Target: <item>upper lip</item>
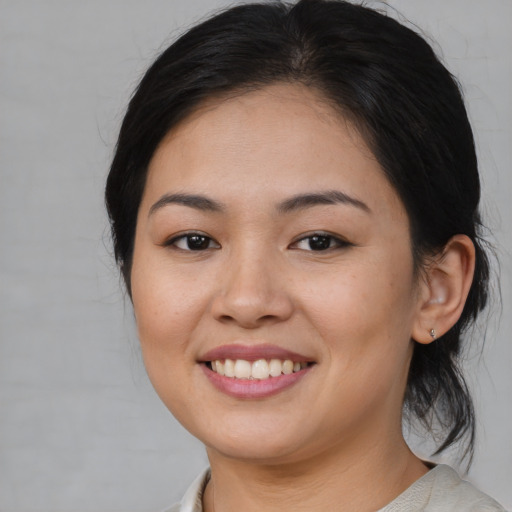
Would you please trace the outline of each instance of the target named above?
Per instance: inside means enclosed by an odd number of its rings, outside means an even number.
[[[234,360],[239,359],[250,361],[255,361],[261,359],[267,359],[291,360],[294,362],[313,362],[311,358],[289,350],[273,345],[268,344],[252,345],[230,344],[217,347],[208,351],[199,358],[200,363],[201,362],[230,359]]]

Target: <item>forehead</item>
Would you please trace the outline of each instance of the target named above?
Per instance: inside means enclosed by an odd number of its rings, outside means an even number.
[[[301,85],[278,84],[258,90],[210,100],[202,105],[164,138],[157,149],[150,163],[145,193],[155,198],[159,194],[181,191],[219,195],[227,199],[256,200],[261,204],[266,200],[279,201],[282,197],[318,189],[342,188],[344,192],[356,197],[361,194],[376,207],[390,208],[388,202],[401,204],[374,156],[357,130],[317,92]]]

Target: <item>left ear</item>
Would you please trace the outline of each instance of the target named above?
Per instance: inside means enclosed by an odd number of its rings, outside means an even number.
[[[457,322],[461,315],[470,289],[473,277],[475,264],[475,248],[470,238],[465,235],[455,235],[447,243],[442,251],[431,259],[425,266],[423,279],[419,284],[419,309],[413,327],[412,338],[419,343],[426,344],[443,335]]]

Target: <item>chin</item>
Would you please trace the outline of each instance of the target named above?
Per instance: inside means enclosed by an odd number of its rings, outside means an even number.
[[[245,462],[254,463],[261,465],[280,465],[294,462],[298,458],[297,448],[288,446],[259,439],[260,440],[254,440],[249,444],[241,443],[236,440],[223,440],[215,445],[207,445],[207,451],[209,456],[217,454],[223,457]]]
[[[297,432],[295,421],[284,424],[280,421],[264,422],[248,417],[246,422],[240,421],[228,425],[224,424],[218,424],[214,426],[210,423],[205,429],[190,429],[192,433],[206,445],[209,454],[216,453],[228,458],[255,462],[272,465],[289,461],[296,457],[299,450],[306,442],[303,431]]]

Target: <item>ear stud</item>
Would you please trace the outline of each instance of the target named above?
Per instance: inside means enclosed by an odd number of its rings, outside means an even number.
[[[437,336],[436,337],[436,333],[435,329],[431,329],[429,335],[430,333],[431,338],[434,340],[435,340]]]

